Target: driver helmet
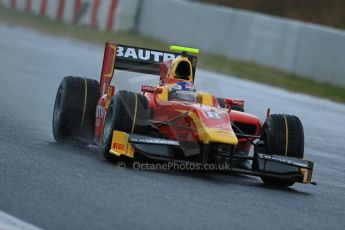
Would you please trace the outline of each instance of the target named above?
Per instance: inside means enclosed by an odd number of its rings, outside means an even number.
[[[169,89],[169,100],[178,101],[184,101],[191,102],[195,103],[197,100],[197,96],[196,89],[192,83],[188,82],[180,82],[173,84]]]

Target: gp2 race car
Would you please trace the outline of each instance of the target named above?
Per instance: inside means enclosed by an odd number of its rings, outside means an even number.
[[[230,165],[230,171],[241,174],[260,176],[265,184],[280,186],[291,186],[296,182],[308,184],[312,183],[313,162],[304,159],[304,131],[300,120],[297,116],[281,114],[271,114],[268,108],[266,120],[262,122],[258,117],[244,112],[244,101],[230,98],[217,98],[209,93],[197,91],[194,86],[198,49],[171,46],[171,52],[162,51],[110,43],[106,43],[100,82],[92,79],[70,76],[63,78],[57,92],[54,109],[52,127],[55,140],[64,143],[74,140],[99,146],[105,158],[109,160],[118,160],[122,157],[160,160],[182,164],[189,163],[202,165],[209,164],[219,165],[226,164]],[[122,90],[116,91],[115,86],[111,84],[115,69],[159,76],[159,83],[155,86],[142,85],[141,93]],[[254,147],[253,155],[249,152]]]

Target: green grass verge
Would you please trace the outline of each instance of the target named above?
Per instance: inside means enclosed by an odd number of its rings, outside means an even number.
[[[326,98],[339,102],[345,103],[345,88],[317,82],[300,77],[295,75],[289,74],[269,68],[256,65],[251,63],[238,61],[229,59],[219,56],[202,53],[199,56],[199,67],[210,70],[226,74],[230,74],[240,78],[246,79],[274,86],[286,89],[290,91],[303,93]],[[116,41],[120,43],[129,44],[145,47],[159,49],[167,49],[168,45],[154,39],[134,33],[126,32],[118,32],[118,33],[99,31],[85,26],[75,26],[64,23],[54,21],[30,14],[26,14],[4,9],[0,7],[0,22],[4,22],[11,25],[17,25],[29,27],[52,35],[72,37],[83,41],[95,43],[103,45],[107,41]]]

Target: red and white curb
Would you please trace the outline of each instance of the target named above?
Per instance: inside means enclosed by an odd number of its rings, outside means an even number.
[[[0,230],[43,230],[31,224],[21,220],[4,212],[0,210]]]
[[[7,8],[17,10],[23,12],[29,12],[38,15],[51,18],[52,19],[69,23],[86,25],[103,30],[112,31],[125,30],[129,30],[133,29],[140,0],[71,0],[0,0],[0,4]]]

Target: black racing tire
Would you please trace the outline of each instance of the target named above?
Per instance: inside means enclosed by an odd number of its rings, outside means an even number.
[[[304,132],[302,124],[300,120],[297,116],[281,114],[271,114],[264,125],[261,137],[261,141],[262,139],[266,145],[266,153],[271,154],[287,156],[299,158],[303,158],[304,154]]]
[[[300,159],[304,157],[304,133],[303,126],[300,120],[297,116],[281,114],[272,114],[267,120],[264,125],[261,137],[261,139],[265,144],[267,154],[271,154],[300,158]],[[275,178],[262,177],[262,179],[265,184],[279,186],[290,186],[294,184],[294,181],[277,179]]]
[[[104,128],[102,136],[102,144],[101,148],[104,156],[107,160],[114,161],[118,160],[118,157],[110,153],[112,138],[113,130],[116,130],[128,133],[132,133],[146,135],[148,134],[149,128],[148,121],[150,112],[147,98],[142,94],[121,90],[112,98],[105,118],[104,124]]]
[[[224,100],[226,99],[217,97],[216,100],[217,100],[220,107],[222,108],[226,108],[226,106]],[[236,111],[245,112],[243,107],[237,106],[235,105],[231,107],[231,109]]]
[[[59,86],[56,96],[53,115],[52,128],[54,139],[58,142],[68,142],[78,140],[82,140],[91,143],[94,137],[95,129],[95,114],[97,102],[99,98],[99,84],[96,80],[72,76],[68,76],[63,78]]]

